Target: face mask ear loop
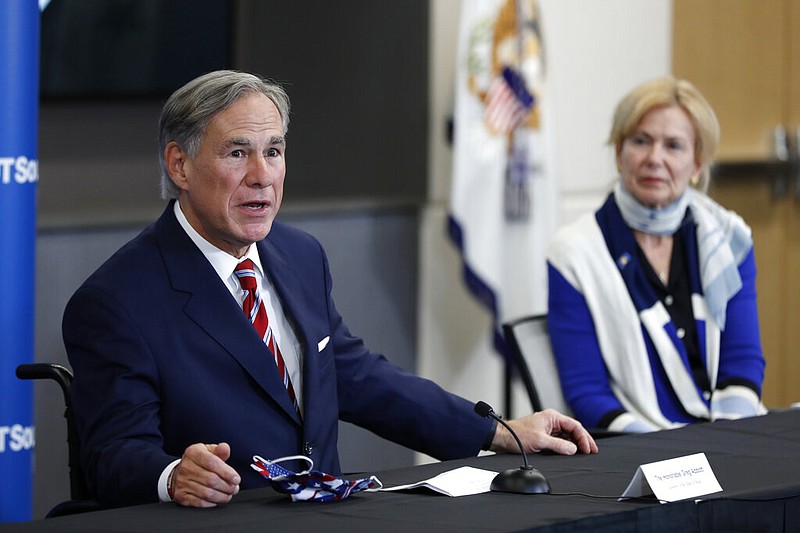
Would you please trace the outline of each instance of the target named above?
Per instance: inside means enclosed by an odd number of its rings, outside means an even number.
[[[308,466],[306,470],[297,473],[297,475],[301,475],[309,473],[313,468],[314,464],[312,459],[306,456],[300,455],[286,456],[271,460],[266,460],[257,455],[253,455],[253,464],[250,465],[254,470],[262,474],[265,469],[259,465],[275,464],[286,461],[297,460],[301,460],[307,462]]]

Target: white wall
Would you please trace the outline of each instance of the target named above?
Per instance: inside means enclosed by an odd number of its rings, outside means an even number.
[[[553,105],[556,131],[555,164],[561,191],[559,222],[566,223],[582,213],[597,208],[602,201],[615,174],[613,154],[605,144],[614,106],[624,93],[640,82],[652,77],[669,73],[671,58],[671,0],[539,0],[545,44],[549,93],[543,96]],[[419,343],[418,373],[471,400],[484,400],[502,410],[502,369],[500,359],[491,346],[491,322],[489,314],[468,294],[462,281],[460,258],[446,236],[447,205],[450,186],[452,152],[444,137],[446,120],[452,113],[454,98],[455,61],[461,0],[431,0],[430,114],[429,201],[422,216],[420,246]],[[515,398],[516,416],[530,406],[518,390]]]

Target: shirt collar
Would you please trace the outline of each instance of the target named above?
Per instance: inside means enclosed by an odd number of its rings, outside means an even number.
[[[264,271],[260,259],[257,248],[254,243],[249,246],[245,256],[240,259],[233,256],[215,246],[209,242],[196,231],[191,225],[180,207],[180,202],[176,200],[174,206],[174,213],[179,223],[190,238],[208,260],[220,278],[224,281],[228,280],[232,274],[236,266],[244,259],[251,259],[254,263],[260,275],[264,278]]]

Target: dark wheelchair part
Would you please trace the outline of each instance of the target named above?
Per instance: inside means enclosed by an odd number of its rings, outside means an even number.
[[[86,484],[82,469],[80,465],[80,447],[71,405],[71,397],[70,392],[73,375],[69,369],[61,365],[50,363],[32,363],[19,365],[16,369],[16,375],[19,379],[28,380],[50,379],[56,381],[61,388],[63,394],[65,407],[64,417],[67,424],[68,459],[70,487],[70,500],[59,503],[48,512],[47,518],[75,514],[92,511],[99,509],[99,505],[94,499]]]

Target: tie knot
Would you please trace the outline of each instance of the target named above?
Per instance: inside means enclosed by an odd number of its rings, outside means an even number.
[[[237,265],[234,272],[238,279],[240,284],[244,290],[251,291],[255,291],[257,284],[255,275],[254,264],[251,259],[246,259]]]

